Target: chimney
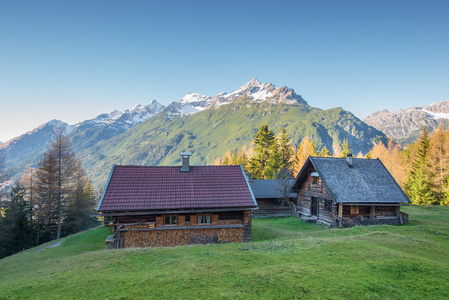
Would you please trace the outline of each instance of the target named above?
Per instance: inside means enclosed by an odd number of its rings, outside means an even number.
[[[347,156],[347,162],[349,167],[353,167],[353,158],[352,153],[348,153]]]
[[[252,183],[252,174],[253,173],[249,172],[247,174],[248,181],[251,183]]]
[[[180,154],[182,158],[182,161],[181,172],[190,172],[190,168],[189,159],[192,154],[193,153],[187,152],[181,152]]]

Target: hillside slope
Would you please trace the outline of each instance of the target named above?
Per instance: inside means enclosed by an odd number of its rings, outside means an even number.
[[[261,219],[253,219],[253,242],[242,244],[224,244],[196,245],[162,248],[106,250],[104,242],[108,230],[104,227],[64,238],[60,246],[39,251],[32,249],[0,260],[0,299],[140,299],[147,298],[194,299],[241,298],[286,299],[295,298],[318,299],[322,298],[339,299],[357,298],[370,299],[448,299],[449,292],[449,207],[404,207],[405,211],[410,214],[410,224],[402,226],[371,226],[347,228],[319,229],[294,217]]]
[[[319,148],[325,146],[329,149],[347,139],[355,153],[362,152],[367,153],[375,141],[382,140],[386,141],[386,137],[380,132],[362,122],[352,114],[340,108],[322,110],[298,103],[277,103],[266,101],[259,102],[243,97],[230,104],[221,106],[217,108],[211,107],[195,114],[178,118],[162,113],[116,137],[79,152],[86,169],[96,183],[104,182],[113,164],[152,165],[174,165],[179,163],[180,159],[179,152],[188,151],[193,153],[192,164],[212,164],[216,157],[222,157],[229,150],[240,149],[245,145],[249,146],[254,136],[261,124],[268,124],[271,130],[278,134],[284,126],[296,146],[306,136],[312,137]]]

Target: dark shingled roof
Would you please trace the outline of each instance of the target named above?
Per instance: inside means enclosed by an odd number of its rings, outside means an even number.
[[[96,211],[107,212],[141,211],[188,209],[253,207],[257,206],[242,169],[240,166],[190,166],[190,172],[181,172],[180,167],[125,166],[113,166],[108,183]]]
[[[281,198],[282,194],[278,191],[278,184],[279,184],[278,180],[255,180],[253,179],[250,183],[254,196],[257,199],[268,198]],[[291,193],[290,195],[291,199],[296,197],[296,193]],[[289,181],[289,185],[293,185],[294,179],[290,179]]]
[[[353,167],[349,166],[346,158],[335,158],[309,157],[295,180],[292,191],[296,191],[307,176],[308,165],[312,164],[318,173],[330,195],[336,203],[384,203],[388,204],[401,203],[410,203],[410,201],[403,191],[379,159],[359,159],[353,158]]]

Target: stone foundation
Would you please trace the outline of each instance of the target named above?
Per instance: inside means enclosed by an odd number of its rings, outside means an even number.
[[[374,218],[374,220],[369,219],[371,218],[363,217],[357,217],[353,218],[342,218],[341,225],[341,227],[351,227],[355,226],[374,225],[397,225],[401,224],[399,217],[383,218]],[[404,225],[406,223],[406,219],[404,217],[402,221]],[[337,223],[338,225],[338,220]]]

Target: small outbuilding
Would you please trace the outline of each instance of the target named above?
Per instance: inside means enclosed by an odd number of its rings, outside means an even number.
[[[108,238],[115,248],[137,247],[170,246],[204,243],[223,243],[246,242],[251,240],[251,223],[252,211],[257,208],[257,203],[253,195],[245,174],[241,166],[190,166],[189,161],[190,153],[182,153],[182,166],[113,166],[110,176],[97,209],[106,218],[113,230],[113,235]]]
[[[261,179],[255,180],[254,179],[249,181],[255,198],[258,204],[259,208],[258,210],[254,211],[253,217],[255,218],[272,217],[289,216],[293,215],[292,207],[286,202],[284,188],[287,192],[293,182],[293,179],[283,179],[265,180]],[[298,196],[294,193],[290,193],[287,197],[294,199]]]
[[[409,199],[383,164],[379,159],[358,159],[349,154],[347,158],[309,157],[298,174],[290,190],[297,193],[298,212],[309,219],[313,219],[334,226],[343,227],[372,224],[403,224],[407,222],[408,215],[400,211],[400,206],[410,204]]]

